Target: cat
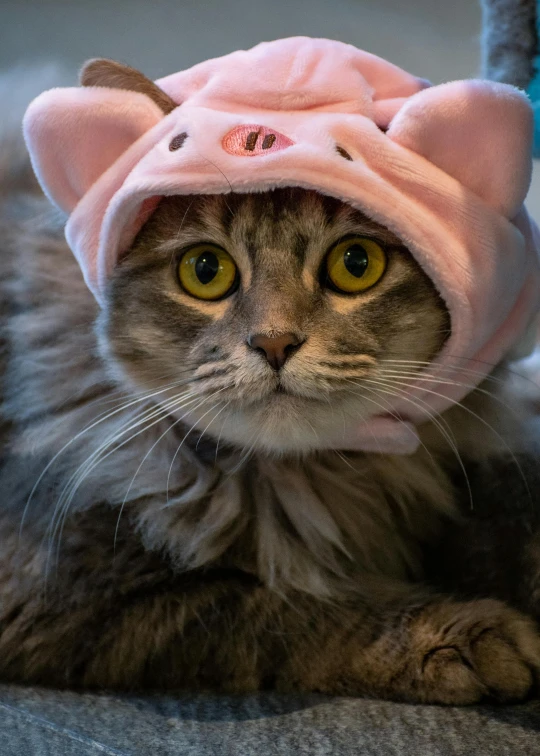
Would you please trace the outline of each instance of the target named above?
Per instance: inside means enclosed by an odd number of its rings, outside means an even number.
[[[269,689],[373,696],[405,701],[468,705],[488,697],[501,701],[522,700],[535,688],[540,670],[538,538],[527,520],[525,549],[530,560],[506,597],[496,586],[505,569],[495,553],[493,569],[468,585],[475,566],[464,558],[468,496],[462,464],[484,466],[509,451],[520,453],[526,428],[506,365],[494,366],[493,374],[458,406],[420,427],[421,447],[409,457],[325,449],[321,437],[342,432],[347,417],[364,418],[374,405],[384,411],[392,394],[405,393],[420,368],[441,350],[452,328],[448,311],[435,287],[396,234],[340,201],[300,187],[257,193],[164,198],[113,273],[103,309],[98,308],[64,239],[62,214],[50,208],[19,152],[3,136],[0,208],[3,395],[0,532],[0,680],[78,688],[245,691]],[[364,296],[343,296],[332,277],[328,254],[349,239],[354,253],[366,238],[384,257],[384,275]],[[168,97],[142,73],[102,60],[85,71],[83,83],[142,91],[166,111]],[[217,254],[229,271],[228,287],[209,302],[190,295],[182,278],[186,253],[203,244],[208,254],[198,272],[211,277]],[[434,565],[448,547],[449,573]]]

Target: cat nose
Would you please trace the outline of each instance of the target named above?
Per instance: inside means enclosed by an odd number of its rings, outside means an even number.
[[[261,334],[256,334],[249,337],[247,343],[251,348],[264,354],[268,362],[274,370],[278,370],[282,368],[288,358],[306,341],[292,332],[288,332],[272,336],[268,336]]]

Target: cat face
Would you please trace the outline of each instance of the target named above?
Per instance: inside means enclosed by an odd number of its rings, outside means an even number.
[[[155,398],[183,423],[227,443],[279,453],[306,451],[324,446],[324,437],[346,426],[387,412],[391,390],[384,382],[384,370],[397,365],[389,360],[430,361],[443,345],[450,328],[448,312],[436,290],[398,238],[343,202],[301,189],[282,189],[260,194],[174,197],[164,199],[112,276],[98,330],[102,350],[117,375],[132,388],[160,390]]]

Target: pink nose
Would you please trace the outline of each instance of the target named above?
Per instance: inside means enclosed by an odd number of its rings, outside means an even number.
[[[222,143],[224,150],[230,154],[240,156],[256,156],[276,152],[284,149],[294,144],[292,140],[278,132],[261,125],[248,124],[236,127],[226,134]]]
[[[252,335],[248,340],[248,345],[253,349],[263,354],[270,365],[276,371],[281,369],[289,357],[304,343],[302,338],[293,333],[287,332],[271,337],[260,334]]]

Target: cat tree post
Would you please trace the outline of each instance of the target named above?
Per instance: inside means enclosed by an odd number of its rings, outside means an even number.
[[[482,51],[482,77],[511,84],[526,90],[530,97],[535,113],[535,129],[534,152],[536,158],[540,156],[540,0],[481,0],[483,16]]]

